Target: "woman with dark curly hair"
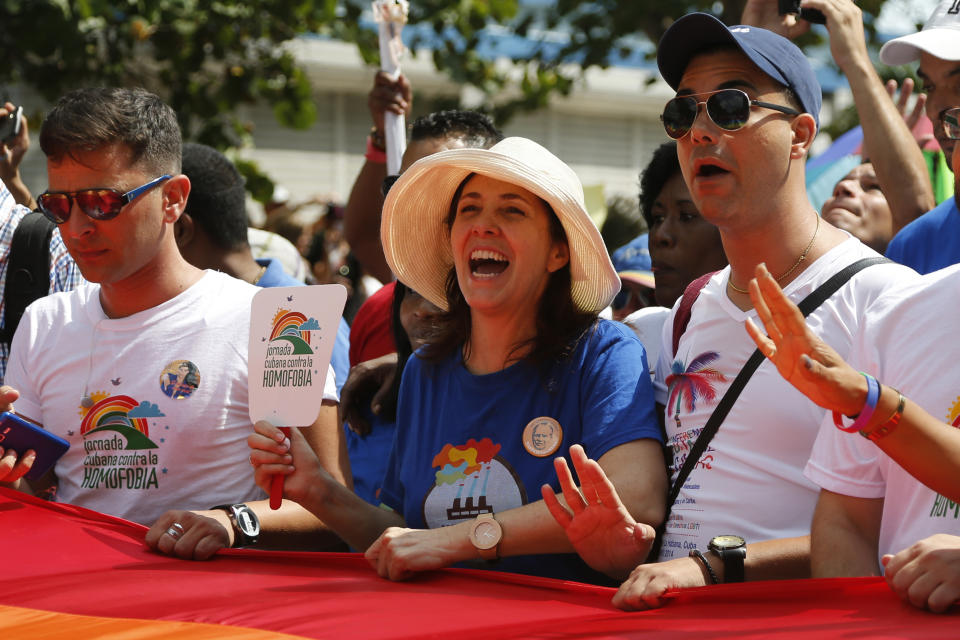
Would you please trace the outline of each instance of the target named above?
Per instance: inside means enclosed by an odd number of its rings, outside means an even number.
[[[649,248],[655,281],[655,297],[658,305],[670,308],[683,293],[689,283],[702,275],[724,268],[727,264],[718,228],[702,218],[690,195],[679,166],[676,141],[670,141],[657,148],[650,162],[641,175],[640,206],[649,230]]]

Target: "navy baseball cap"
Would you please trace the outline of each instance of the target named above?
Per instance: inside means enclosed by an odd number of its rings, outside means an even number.
[[[652,269],[652,264],[648,246],[648,234],[644,233],[613,252],[611,256],[612,263],[623,284],[620,292],[615,298],[612,304],[614,309],[621,309],[628,301],[629,297],[628,282],[650,289],[655,289],[655,279]]]
[[[789,40],[766,29],[745,25],[728,27],[715,17],[706,13],[691,13],[680,18],[671,25],[660,40],[657,50],[657,63],[662,76],[671,87],[676,90],[691,59],[704,50],[724,45],[732,45],[741,51],[768,76],[792,90],[799,100],[804,111],[814,117],[819,129],[819,114],[822,102],[822,92],[809,61],[799,48]]]

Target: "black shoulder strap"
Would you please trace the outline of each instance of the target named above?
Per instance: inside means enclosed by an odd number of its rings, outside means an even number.
[[[752,354],[717,405],[690,451],[673,484],[670,488],[667,500],[667,509],[664,520],[665,525],[675,500],[686,480],[712,440],[729,411],[754,372],[764,360],[763,354],[757,349]],[[804,317],[807,316],[829,298],[854,275],[866,267],[892,261],[880,256],[857,260],[834,275],[803,299],[798,306]]]
[[[9,345],[26,307],[35,300],[48,294],[50,287],[50,268],[49,245],[55,225],[39,212],[33,212],[25,216],[20,222],[14,232],[11,242],[4,288],[4,317],[3,326],[0,330],[0,341]]]

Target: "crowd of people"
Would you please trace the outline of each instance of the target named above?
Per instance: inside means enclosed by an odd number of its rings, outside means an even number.
[[[960,394],[951,384],[950,287],[960,287],[960,216],[954,195],[937,203],[914,123],[926,116],[949,166],[960,166],[960,13],[954,0],[941,0],[921,31],[885,43],[879,55],[886,64],[918,64],[923,92],[908,110],[913,84],[885,85],[869,60],[861,12],[851,0],[803,0],[802,7],[823,12],[834,60],[848,80],[863,129],[863,162],[841,178],[819,212],[808,197],[807,161],[820,126],[821,90],[807,57],[791,40],[810,26],[768,0],[748,0],[740,25],[728,26],[708,13],[692,13],[673,22],[657,45],[658,70],[676,95],[663,106],[664,141],[640,175],[639,206],[649,232],[611,255],[584,204],[583,186],[571,167],[531,139],[504,136],[487,115],[443,110],[414,119],[399,175],[386,175],[384,113],[411,114],[410,82],[378,73],[368,98],[374,127],[343,218],[285,232],[291,207],[272,212],[274,229],[300,246],[291,260],[274,248],[287,241],[248,228],[243,177],[226,156],[204,145],[182,142],[175,113],[157,97],[141,89],[93,88],[70,91],[47,114],[38,133],[50,187],[31,195],[16,170],[30,143],[26,123],[0,156],[0,408],[34,421],[73,445],[45,477],[27,482],[36,452],[0,449],[0,485],[147,524],[146,544],[161,553],[201,561],[228,547],[362,551],[380,576],[394,580],[447,566],[469,566],[620,586],[613,603],[628,610],[663,606],[667,590],[752,580],[883,574],[895,593],[915,606],[942,613],[960,601]],[[258,288],[331,281],[329,253],[349,252],[336,271],[360,291],[363,271],[387,284],[368,297],[359,292],[339,328],[316,422],[287,432],[265,421],[250,425],[247,346],[251,299]],[[41,290],[27,308],[15,279],[29,232],[43,252]],[[283,478],[283,505],[272,510],[266,497],[275,476]]]

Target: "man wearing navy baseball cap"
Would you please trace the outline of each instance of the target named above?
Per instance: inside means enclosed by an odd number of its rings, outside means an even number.
[[[800,302],[849,265],[880,256],[853,237],[821,220],[806,195],[804,163],[819,126],[821,91],[808,60],[792,42],[768,30],[744,25],[728,27],[709,14],[695,13],[680,18],[667,31],[657,47],[660,72],[677,95],[665,105],[661,119],[668,135],[677,140],[679,163],[693,200],[704,219],[718,227],[730,265],[684,295],[691,302],[687,325],[676,321],[683,304],[675,305],[666,324],[655,376],[656,401],[663,406],[667,441],[672,451],[671,472],[676,494],[661,540],[659,558],[649,557],[653,531],[625,515],[618,522],[599,508],[578,510],[579,530],[590,530],[589,518],[602,518],[594,536],[573,543],[587,562],[615,577],[627,577],[613,601],[623,609],[660,606],[665,590],[723,582],[809,576],[809,531],[819,489],[801,473],[826,412],[795,392],[770,363],[761,364],[730,408],[708,445],[688,461],[712,414],[756,348],[742,325],[756,315],[748,286],[754,276],[774,278],[793,302]],[[911,270],[895,264],[874,264],[857,272],[813,310],[806,322],[844,357],[849,352],[864,309],[892,283],[915,277]]]

